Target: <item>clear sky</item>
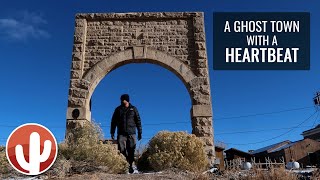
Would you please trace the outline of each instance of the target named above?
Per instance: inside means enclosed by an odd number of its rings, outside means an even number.
[[[186,11],[205,11],[205,26],[213,106],[215,140],[225,142],[228,148],[236,148],[246,151],[250,149],[256,149],[285,140],[295,141],[302,138],[301,132],[315,126],[320,123],[312,101],[314,94],[319,88],[320,64],[319,60],[320,4],[317,0],[309,1],[286,0],[282,1],[277,0],[251,1],[227,0],[221,1],[217,0],[205,1],[188,0],[180,1],[176,0],[140,1],[125,0],[119,1],[100,1],[96,0],[84,1],[32,1],[2,0],[0,8],[0,60],[1,64],[0,79],[0,144],[4,145],[9,134],[16,127],[24,123],[33,122],[42,124],[51,129],[58,141],[62,141],[64,136],[73,39],[75,14],[90,12],[132,12],[153,11],[157,12]],[[217,11],[234,12],[258,12],[262,11],[269,12],[302,11],[311,13],[311,69],[307,71],[217,71],[213,70],[213,25],[212,14]],[[143,133],[142,144],[146,144],[151,137],[160,130],[181,131],[191,132],[190,112],[191,104],[190,96],[181,81],[171,72],[157,65],[145,64],[130,64],[121,67],[107,75],[96,88],[92,98],[92,116],[95,121],[101,124],[106,138],[110,138],[109,131],[110,120],[114,109],[119,103],[119,96],[123,93],[130,93],[132,105],[136,105],[142,117]],[[310,119],[306,120],[311,114],[315,114]],[[298,128],[290,129],[300,124]]]

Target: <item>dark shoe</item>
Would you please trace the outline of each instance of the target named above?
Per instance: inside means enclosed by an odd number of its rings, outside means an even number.
[[[129,172],[131,175],[134,171],[133,167],[131,165],[129,168]]]

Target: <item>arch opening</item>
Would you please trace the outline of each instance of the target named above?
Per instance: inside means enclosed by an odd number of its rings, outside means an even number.
[[[192,127],[190,119],[190,114],[191,102],[190,95],[185,86],[174,74],[161,66],[148,63],[128,63],[114,69],[113,71],[108,73],[100,82],[96,88],[91,98],[92,100],[92,110],[91,114],[93,120],[101,125],[106,137],[109,137],[109,133],[112,114],[114,110],[120,103],[120,95],[126,93],[130,95],[130,100],[133,105],[137,107],[142,120],[143,130],[143,135],[142,144],[146,144],[148,140],[161,130],[178,131],[187,131],[188,133],[192,133]],[[133,78],[135,82],[131,82]],[[128,76],[123,75],[128,73]]]
[[[91,121],[91,97],[97,86],[102,79],[111,72],[120,67],[132,63],[145,63],[156,64],[168,70],[173,73],[182,81],[188,92],[191,101],[192,107],[190,112],[190,116],[192,128],[192,133],[201,138],[204,142],[209,159],[214,156],[213,141],[212,113],[211,106],[211,100],[202,102],[198,100],[195,92],[204,90],[203,85],[208,86],[206,78],[200,78],[196,76],[189,66],[185,64],[180,60],[166,53],[144,47],[138,47],[143,48],[138,51],[145,53],[141,54],[137,53],[135,48],[130,48],[116,53],[97,63],[87,71],[79,81],[78,87],[72,91],[71,98],[78,100],[73,105],[69,100],[67,114],[67,134],[68,132],[68,127],[76,128],[77,126],[81,127],[85,123]],[[72,113],[76,109],[78,109],[77,119],[72,118]],[[208,94],[204,97],[210,97],[210,92],[200,92]]]

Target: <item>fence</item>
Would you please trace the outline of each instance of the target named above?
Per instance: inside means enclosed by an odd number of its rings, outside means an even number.
[[[255,158],[251,158],[251,162],[252,168],[259,169],[269,169],[279,167],[285,167],[285,161],[283,157],[279,158],[279,160],[278,161],[270,159],[269,157],[266,157],[264,162],[261,162],[260,159],[257,163]],[[238,158],[229,161],[225,160],[225,168],[226,170],[237,169],[241,169],[243,163],[246,162],[245,158]]]
[[[260,159],[257,163],[255,159],[256,158],[251,158],[252,167],[258,169],[269,169],[279,167],[285,167],[285,162],[284,157],[279,158],[279,160],[278,161],[270,159],[269,157],[265,157],[265,162],[260,162]]]

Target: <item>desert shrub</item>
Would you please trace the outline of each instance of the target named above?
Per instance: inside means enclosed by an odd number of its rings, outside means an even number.
[[[6,154],[6,148],[4,146],[0,146],[0,179],[4,178],[8,178],[16,175],[20,175],[21,177],[21,173],[17,172],[19,171],[14,170],[14,168],[12,167],[7,159]]]
[[[61,163],[66,165],[64,171],[70,171],[74,173],[79,173],[98,170],[102,170],[109,173],[126,173],[128,166],[128,164],[125,158],[113,145],[109,144],[103,144],[98,141],[103,138],[103,135],[100,127],[94,123],[87,123],[81,128],[73,130],[73,140],[66,143],[61,143],[59,146],[59,150],[57,164]]]
[[[138,161],[138,169],[142,171],[147,171],[152,170],[159,171],[172,168],[177,168],[182,170],[186,170],[190,171],[197,172],[205,170],[208,166],[208,162],[207,157],[204,151],[204,145],[202,141],[193,134],[189,134],[185,132],[175,132],[161,131],[151,139],[149,143],[147,148]]]
[[[5,148],[6,147],[1,146],[0,149],[0,175],[7,174],[10,172],[10,165],[6,157]]]

